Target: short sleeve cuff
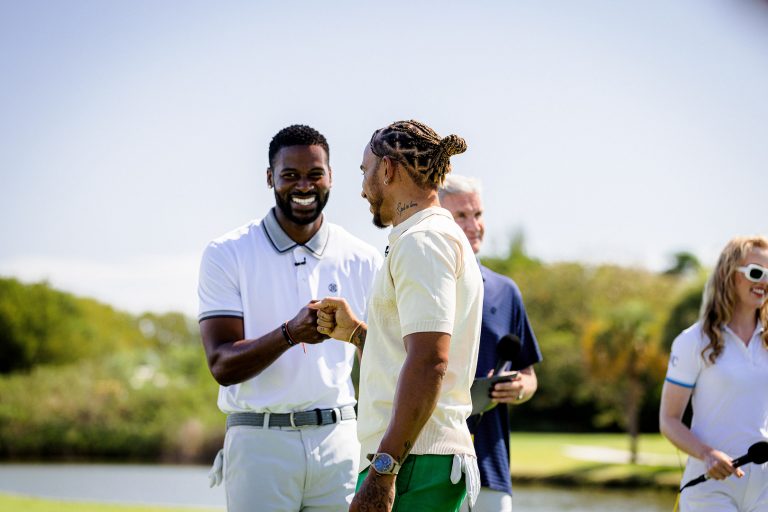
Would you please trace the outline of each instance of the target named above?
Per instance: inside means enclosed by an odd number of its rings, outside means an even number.
[[[220,317],[244,318],[244,315],[242,311],[230,310],[212,310],[203,312],[198,315],[198,322],[209,318]]]
[[[667,376],[664,380],[671,383],[682,387],[691,389],[695,387],[695,384],[691,384],[687,383],[668,377]]]
[[[417,322],[412,322],[401,327],[401,331],[404,336],[420,332],[440,332],[450,334],[453,332],[453,322],[446,320],[422,320]]]

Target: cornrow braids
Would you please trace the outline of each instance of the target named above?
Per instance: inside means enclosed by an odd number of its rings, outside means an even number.
[[[319,132],[313,128],[306,125],[296,124],[282,129],[271,140],[268,153],[269,165],[272,168],[275,155],[284,147],[295,146],[304,146],[319,145],[324,149],[328,158],[330,156],[328,143],[325,137]]]
[[[442,138],[430,127],[416,120],[395,122],[384,128],[375,131],[369,143],[371,151],[380,158],[387,156],[397,161],[403,165],[417,184],[423,188],[436,188],[444,182],[446,175],[451,172],[450,156],[464,152],[468,148],[463,138],[452,134]]]

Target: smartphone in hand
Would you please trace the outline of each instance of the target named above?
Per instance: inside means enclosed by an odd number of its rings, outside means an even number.
[[[508,382],[514,380],[520,372],[514,371],[503,375],[494,375],[490,377],[476,378],[471,387],[472,411],[472,415],[481,413],[491,409],[496,405],[491,399],[490,394],[494,386],[500,382]]]

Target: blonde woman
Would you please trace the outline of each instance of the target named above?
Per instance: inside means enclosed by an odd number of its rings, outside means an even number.
[[[733,458],[743,455],[753,443],[768,440],[768,238],[761,236],[734,238],[726,245],[706,286],[699,321],[681,333],[673,343],[660,406],[660,431],[678,448],[690,455],[682,480],[683,484],[705,473],[708,479],[704,483],[686,488],[680,496],[680,511],[731,511],[768,512],[768,464],[748,464],[738,468],[733,465]],[[688,399],[692,399],[693,415],[690,429],[681,421]]]

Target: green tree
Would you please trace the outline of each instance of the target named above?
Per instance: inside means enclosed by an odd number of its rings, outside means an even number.
[[[586,330],[583,340],[583,352],[589,377],[599,400],[610,406],[603,413],[603,421],[617,421],[626,429],[630,439],[630,462],[634,464],[637,460],[637,442],[640,430],[640,411],[649,385],[663,377],[664,364],[658,341],[657,316],[645,301],[634,299],[619,304],[607,312],[604,317],[593,321]]]
[[[693,253],[682,251],[672,255],[673,261],[672,265],[668,269],[664,271],[664,274],[669,275],[687,275],[691,274],[693,275],[697,274],[702,270],[702,266],[698,258]]]
[[[84,358],[105,355],[114,351],[134,347],[149,346],[154,342],[142,335],[136,318],[92,299],[82,298],[54,289],[45,283],[24,284],[15,279],[0,278],[0,375],[18,371],[28,371],[35,366],[45,364],[67,364]]]
[[[698,319],[704,287],[703,279],[685,289],[677,298],[671,309],[671,312],[664,326],[662,336],[662,345],[668,353],[671,349],[671,345],[674,340],[682,331],[695,323]]]

